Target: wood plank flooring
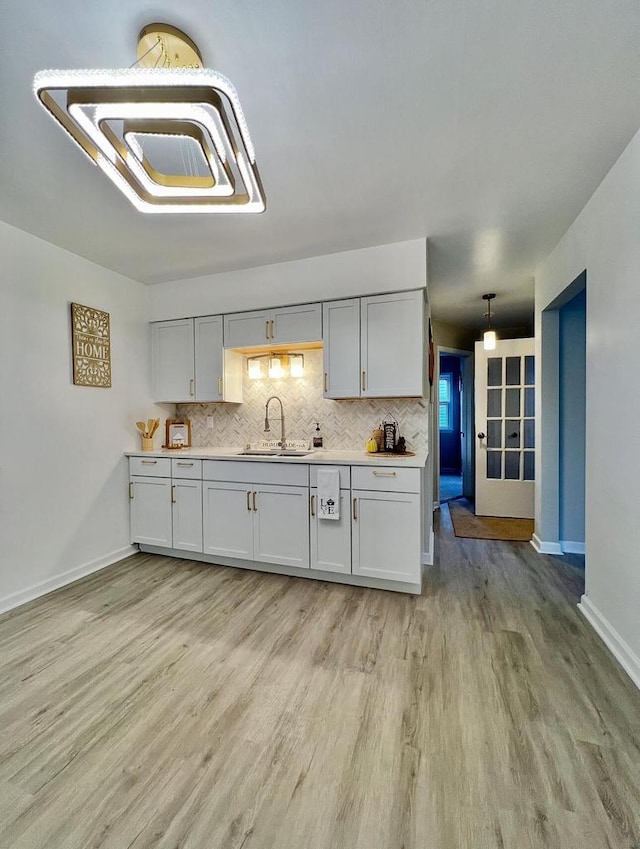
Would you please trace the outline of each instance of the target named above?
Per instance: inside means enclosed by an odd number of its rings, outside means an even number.
[[[429,569],[425,591],[420,598],[139,555],[0,618],[0,849],[416,849],[638,849],[640,845],[640,695],[574,607],[582,590],[581,572],[559,559],[540,557],[529,544],[455,539],[444,507],[437,535],[437,566]]]

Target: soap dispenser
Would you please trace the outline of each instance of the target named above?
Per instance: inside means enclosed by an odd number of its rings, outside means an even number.
[[[321,433],[320,428],[319,422],[315,422],[316,426],[315,430],[313,434],[313,448],[323,448],[323,438]]]

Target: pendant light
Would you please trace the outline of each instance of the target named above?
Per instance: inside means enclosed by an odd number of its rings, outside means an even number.
[[[489,293],[482,296],[483,300],[487,301],[487,312],[484,314],[488,322],[487,329],[484,333],[483,338],[483,346],[484,350],[494,350],[496,347],[496,335],[495,331],[491,329],[491,300],[496,297],[495,293]]]

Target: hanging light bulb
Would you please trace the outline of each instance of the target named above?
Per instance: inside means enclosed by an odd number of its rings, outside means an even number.
[[[302,378],[304,375],[304,354],[292,354],[289,356],[290,370],[290,376],[294,378]]]
[[[272,355],[269,360],[268,372],[269,378],[274,379],[279,379],[283,377],[283,372],[282,361],[280,357]]]
[[[254,358],[248,358],[248,374],[249,378],[253,380],[262,378],[262,367],[261,360],[258,356]]]
[[[481,297],[487,301],[487,312],[485,315],[488,321],[487,329],[484,333],[483,338],[483,346],[484,350],[494,350],[496,347],[496,343],[497,339],[495,331],[491,329],[491,300],[495,298],[495,293],[491,293],[489,294],[485,294]]]

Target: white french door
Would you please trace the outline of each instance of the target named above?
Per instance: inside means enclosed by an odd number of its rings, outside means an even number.
[[[477,515],[522,518],[534,518],[535,400],[535,370],[534,339],[498,340],[494,351],[485,351],[482,342],[476,343],[475,350],[476,474],[476,494],[475,509]]]

